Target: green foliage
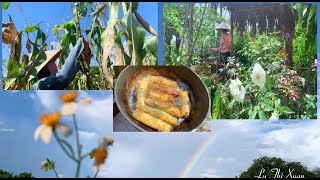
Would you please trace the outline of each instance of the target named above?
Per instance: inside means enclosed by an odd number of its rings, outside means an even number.
[[[301,90],[310,83],[312,84],[315,82],[307,82],[294,70],[290,69],[283,64],[277,61],[269,63],[262,61],[260,63],[266,74],[264,83],[264,87],[261,88],[253,83],[252,76],[253,72],[252,67],[241,64],[233,58],[230,58],[225,68],[221,69],[221,71],[227,72],[227,81],[222,81],[216,78],[214,82],[216,89],[213,101],[212,114],[212,119],[218,119],[222,118],[229,119],[267,119],[271,118],[282,119],[316,119],[316,97],[315,90]],[[236,97],[233,97],[230,87],[231,81],[232,78],[237,78],[242,82],[242,86],[246,89],[244,101],[242,102],[235,101]]]
[[[13,178],[13,174],[9,172],[2,170],[0,170],[0,178]]]
[[[45,40],[46,42],[46,36],[44,32],[40,29],[40,25],[39,24],[33,25],[27,27],[20,32],[19,41],[21,41],[22,35],[25,32],[27,37],[27,42],[29,42],[32,50],[30,56],[26,55],[23,55],[22,60],[18,59],[9,59],[6,66],[7,70],[7,77],[3,78],[5,79],[3,85],[4,90],[13,89],[29,89],[37,80],[36,74],[37,70],[41,63],[45,61],[46,57],[44,52],[46,45]],[[35,38],[30,40],[29,35],[30,33],[36,33]],[[15,58],[20,58],[19,56]]]
[[[295,37],[293,43],[293,61],[295,66],[300,67],[306,67],[310,68],[312,63],[317,56],[317,15],[316,4],[296,4],[292,7],[298,12],[298,18],[299,16],[295,29]]]
[[[13,174],[9,172],[2,170],[0,170],[0,178],[34,178],[31,173],[25,172],[23,172],[17,175],[13,176]]]
[[[10,2],[2,2],[2,10],[4,10],[8,9],[8,8],[10,4]]]
[[[245,33],[242,40],[240,36],[236,35],[234,39],[236,44],[237,52],[237,56],[229,59],[229,63],[219,72],[227,72],[227,81],[222,81],[218,79],[215,80],[216,91],[213,102],[218,103],[213,105],[212,116],[213,119],[225,118],[228,119],[253,119],[257,118],[262,119],[276,118],[285,119],[316,119],[316,75],[314,71],[301,69],[301,66],[291,67],[287,65],[287,60],[285,55],[284,41],[286,41],[285,37],[280,37],[275,33],[268,35],[263,34],[259,35],[255,38],[249,38],[249,34]],[[237,77],[239,78],[246,90],[244,103],[234,102],[229,87],[231,80]],[[253,84],[251,79],[252,69],[250,66],[256,63],[260,63],[266,73],[264,88],[259,88]],[[311,67],[312,57],[308,66]],[[303,47],[301,43],[299,47]]]
[[[14,177],[16,178],[34,178],[31,173],[23,172],[18,175]]]
[[[189,55],[193,56],[192,57],[192,65],[208,65],[212,59],[212,58],[216,58],[218,54],[212,54],[208,53],[208,48],[219,46],[220,39],[218,34],[215,30],[215,27],[222,21],[228,22],[229,21],[216,12],[213,4],[196,3],[192,6],[193,10],[193,14],[192,25],[193,30],[192,34],[188,34],[190,29],[189,24],[190,19],[188,18],[189,14],[189,3],[179,3],[181,4],[165,3],[164,6],[164,19],[163,23],[164,41],[165,42],[164,49],[164,59],[163,61],[165,65],[186,65]],[[179,49],[176,49],[177,45],[176,40],[172,40],[173,36],[178,37],[178,35],[182,39],[180,43]],[[201,17],[205,6],[207,6],[206,11],[204,15],[202,25],[201,22]],[[194,43],[194,52],[188,52],[189,48],[192,46],[191,42]],[[196,40],[195,38],[198,33],[198,37]]]
[[[135,2],[124,3],[110,2],[102,4],[87,2],[75,2],[71,9],[73,14],[72,18],[61,24],[56,24],[53,29],[54,35],[57,39],[57,43],[61,45],[62,52],[59,58],[58,68],[62,67],[70,52],[70,48],[75,45],[78,39],[82,36],[87,40],[93,57],[89,62],[85,62],[82,56],[80,56],[81,71],[79,71],[67,89],[113,89],[112,85],[113,65],[157,65],[157,36],[146,37],[146,22],[138,13],[138,7],[139,3]],[[36,74],[38,67],[46,59],[44,51],[48,48],[46,42],[47,36],[40,28],[40,24],[29,26],[19,32],[20,43],[23,35],[27,37],[26,46],[31,55],[15,56],[17,58],[11,58],[2,66],[7,69],[8,74],[3,81],[3,89],[32,89],[34,83],[38,81]],[[92,19],[92,23],[90,29],[84,29],[80,27],[81,21]],[[123,36],[130,52],[126,52],[122,40]],[[120,7],[122,7],[124,13],[123,17],[119,17]],[[21,43],[19,47],[12,51],[21,51]],[[29,34],[33,34],[35,38],[31,39]],[[107,18],[105,12],[111,12]],[[110,53],[113,48],[115,53]]]
[[[284,44],[284,40],[283,42],[281,42],[279,36],[278,38],[276,34],[269,36],[265,35],[267,34],[261,34],[263,35],[258,35],[256,39],[253,38],[252,41],[248,42],[245,41],[245,45],[243,46],[241,50],[237,51],[236,50],[237,54],[243,57],[246,57],[249,61],[254,62],[259,62],[269,63],[273,62],[280,61],[283,56],[284,58],[284,53],[281,53],[282,48]]]
[[[281,159],[282,158],[272,157],[268,157],[264,156],[254,160],[252,165],[245,171],[242,172],[239,176],[239,178],[251,178],[258,177],[262,171],[266,178],[274,178],[279,176],[276,176],[276,170],[273,168],[277,168],[280,169],[280,174],[283,173],[283,178],[290,177],[289,172],[291,169],[291,175],[298,176],[303,176],[306,178],[315,178],[316,174],[311,171],[305,166],[303,165],[299,162],[287,162]]]

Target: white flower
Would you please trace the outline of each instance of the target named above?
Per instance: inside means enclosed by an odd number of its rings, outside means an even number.
[[[49,162],[46,160],[43,162],[42,163],[41,169],[45,172],[47,172],[49,169],[48,165],[49,167]]]
[[[91,99],[87,99],[77,100],[76,101],[77,95],[76,91],[72,91],[68,93],[62,93],[60,96],[61,101],[65,103],[64,104],[61,109],[61,114],[65,116],[68,115],[72,115],[76,113],[77,105],[78,104],[83,105],[87,105],[91,104]]]
[[[170,43],[172,45],[176,43],[176,37],[177,36],[173,35],[171,40]]]
[[[253,83],[261,88],[263,88],[266,80],[266,73],[262,67],[259,63],[256,63],[254,66],[251,76]]]
[[[231,80],[231,84],[229,85],[230,91],[233,97],[239,102],[243,103],[244,101],[245,94],[246,90],[242,85],[242,83],[238,78],[238,76],[235,80]]]
[[[270,116],[269,120],[278,120],[279,119],[277,115],[274,113],[272,113],[271,118]]]
[[[37,140],[38,140],[39,136],[40,136],[44,143],[47,144],[50,142],[52,134],[53,128],[54,128],[58,131],[65,136],[69,136],[72,132],[72,129],[62,123],[59,122],[61,117],[61,113],[59,112],[54,112],[56,113],[48,114],[44,114],[41,116],[40,117],[40,121],[42,124],[35,130],[34,135],[34,139]]]
[[[301,82],[304,87],[305,84],[305,78],[302,78],[301,76]]]

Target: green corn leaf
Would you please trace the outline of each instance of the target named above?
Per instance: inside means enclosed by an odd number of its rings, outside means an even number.
[[[132,12],[132,3],[130,3],[130,7],[128,11],[124,16],[121,21],[121,22],[126,34],[128,35],[128,40],[132,40],[132,44],[133,50],[131,56],[132,60],[131,64],[134,65],[143,65],[143,60],[146,54],[146,53],[143,49],[144,45],[144,41],[146,33],[145,29],[141,27],[141,26],[133,16]],[[129,45],[128,42],[127,40],[127,45]]]
[[[19,70],[19,66],[15,60],[14,59],[10,59],[8,62],[7,68],[8,72],[8,75],[7,75],[9,79],[14,78],[16,78],[18,76]]]
[[[10,2],[2,2],[2,10],[4,10],[8,9],[8,8],[10,4]]]
[[[147,52],[151,53],[153,56],[157,58],[158,56],[158,50],[157,37],[155,36],[151,36],[153,37],[149,37],[145,39],[145,43]]]

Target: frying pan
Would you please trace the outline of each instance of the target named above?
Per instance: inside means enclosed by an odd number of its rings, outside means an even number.
[[[131,116],[131,110],[129,106],[130,96],[130,86],[136,77],[144,71],[152,69],[159,73],[161,75],[171,79],[177,81],[179,85],[189,92],[189,94],[191,105],[191,109],[190,114],[180,125],[173,128],[173,132],[194,132],[198,130],[207,120],[210,120],[210,105],[211,107],[210,97],[209,93],[204,83],[197,74],[190,69],[186,66],[127,66],[119,75],[115,84],[114,90],[115,96],[115,100],[118,107],[123,116],[134,126],[141,131],[157,131],[138,121]]]

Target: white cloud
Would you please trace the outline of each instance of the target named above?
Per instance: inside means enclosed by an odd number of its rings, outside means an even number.
[[[14,132],[15,130],[16,129],[3,128],[1,128],[0,131],[5,132]]]
[[[137,171],[142,170],[141,163],[141,162],[147,157],[142,155],[144,155],[143,150],[138,147],[130,147],[126,144],[122,143],[117,143],[116,145],[109,150],[109,154],[105,164],[105,169],[98,174],[99,177],[130,177],[131,175],[136,173]]]
[[[19,90],[8,90],[8,92],[14,94],[19,92]]]
[[[210,169],[207,169],[205,173],[200,174],[200,177],[203,178],[220,178],[222,177],[216,174],[216,170],[214,169],[208,168]]]
[[[287,161],[298,161],[305,165],[311,169],[315,168],[320,162],[320,156],[317,155],[320,150],[320,121],[307,121],[303,120],[299,121],[292,121],[285,120],[273,122],[269,121],[249,121],[251,120],[229,121],[212,121],[211,127],[216,134],[216,137],[204,153],[197,165],[201,167],[204,166],[208,166],[216,171],[210,173],[208,172],[201,172],[199,168],[194,168],[188,175],[194,177],[213,175],[214,178],[217,175],[224,177],[233,177],[237,176],[251,165],[253,160],[263,156],[272,156],[279,157]],[[228,163],[232,163],[232,166],[221,166],[221,163]],[[215,158],[204,158],[206,157],[217,157]]]
[[[299,123],[289,128],[284,128],[267,133],[261,140],[263,142],[267,145],[267,148],[260,148],[261,153],[271,156],[276,156],[292,161],[297,161],[301,162],[305,164],[311,168],[315,168],[320,162],[320,156],[317,156],[318,152],[320,152],[320,130],[319,132],[320,125],[319,121],[312,121],[314,122],[303,124]]]
[[[232,163],[236,162],[236,159],[231,157],[218,157],[217,159],[216,157],[216,162],[221,164],[222,163]]]
[[[92,131],[94,130],[97,134],[106,136],[107,134],[112,132],[113,126],[112,127],[113,115],[113,102],[112,97],[109,97],[104,99],[98,100],[96,99],[92,100],[92,104],[87,106],[78,106],[77,115],[78,118],[79,116],[79,125],[82,127],[86,127],[87,130]]]
[[[50,111],[57,110],[59,106],[59,98],[58,94],[54,91],[44,90],[39,91],[35,91],[35,92],[33,95],[32,93],[28,96],[37,103],[34,104],[36,105],[38,109],[41,109],[41,111]]]
[[[85,139],[87,140],[91,140],[95,137],[97,136],[95,132],[80,131],[79,132],[79,136],[80,136]]]

